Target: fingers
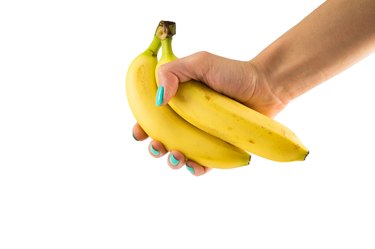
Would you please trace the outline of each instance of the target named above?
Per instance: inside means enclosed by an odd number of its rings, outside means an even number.
[[[181,152],[177,151],[172,151],[169,153],[168,160],[168,165],[173,169],[178,169],[185,165],[186,161],[185,157]]]
[[[173,169],[179,169],[183,167],[186,163],[186,169],[192,174],[196,176],[200,176],[206,173],[211,169],[206,167],[205,167],[195,162],[190,160],[186,162],[186,158],[185,157],[181,152],[177,151],[171,151],[168,156],[168,165]],[[159,158],[163,156],[168,152],[165,148],[160,142],[154,140],[150,143],[149,147],[149,151],[152,156],[156,158]]]
[[[195,176],[199,176],[207,173],[210,169],[190,160],[187,161],[185,157],[181,152],[173,150],[169,153],[168,158],[168,165],[173,169],[181,169],[186,163],[186,169]],[[169,152],[167,150],[163,144],[156,140],[152,140],[148,147],[149,152],[153,157],[158,158],[162,157]],[[142,141],[148,138],[148,136],[138,123],[136,123],[133,128],[133,135],[134,139],[138,141]]]
[[[158,76],[159,80],[158,82],[159,86],[157,94],[157,105],[163,105],[167,104],[172,97],[176,94],[178,87],[179,83],[179,79],[176,75],[171,72],[171,69],[164,64],[159,68],[158,72]],[[164,96],[160,96],[161,93]]]
[[[168,156],[168,165],[173,169],[179,169],[183,167],[186,163],[186,169],[192,174],[196,176],[200,176],[210,171],[210,168],[205,167],[195,162],[190,160],[186,161],[185,157],[181,152],[177,151],[171,151]],[[163,145],[159,142],[154,140],[150,143],[149,147],[149,151],[152,156],[156,158],[159,158],[163,156],[167,153],[167,151]]]
[[[205,167],[193,161],[188,160],[186,164],[186,166],[187,170],[191,173],[196,176],[200,176],[205,174],[211,170],[211,168]]]
[[[210,54],[206,52],[199,52],[189,56],[161,65],[158,70],[158,82],[159,86],[163,88],[163,97],[161,102],[161,106],[165,104],[176,94],[179,84],[180,83],[188,81],[192,79],[196,80],[201,81],[203,80],[202,76],[208,71],[208,65],[207,60]]]
[[[186,163],[186,169],[192,174],[196,176],[200,176],[205,174],[206,173],[212,169],[203,166],[195,162],[190,160],[186,160],[185,156],[180,152],[178,151],[171,151],[168,157],[168,165],[173,169],[179,169],[183,167]]]
[[[153,157],[158,158],[159,158],[165,155],[167,152],[166,148],[163,145],[163,144],[158,141],[154,140],[152,141],[151,141],[148,148],[149,152]]]
[[[134,139],[138,141],[142,141],[148,138],[148,135],[146,133],[141,127],[138,123],[136,123],[133,128],[133,131],[132,129]]]
[[[203,166],[195,162],[190,160],[186,160],[185,156],[180,152],[176,151],[171,151],[168,157],[168,165],[173,169],[179,169],[183,167],[186,163],[186,169],[192,174],[196,176],[200,176],[205,174],[206,173],[212,169]]]

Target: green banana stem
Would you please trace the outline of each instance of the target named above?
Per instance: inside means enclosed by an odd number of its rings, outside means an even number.
[[[171,41],[172,37],[176,32],[176,25],[174,22],[166,21],[160,21],[155,33],[154,37],[151,43],[144,53],[156,57],[161,46],[161,43],[164,42],[169,43],[165,46],[166,48],[164,49],[164,45],[163,47],[163,51],[165,50],[165,55],[170,55],[169,58],[176,58],[173,53],[171,46]]]
[[[176,24],[175,22],[167,21],[160,21],[155,34],[161,41],[162,45],[162,49],[161,64],[171,61],[177,58],[174,54],[172,48],[172,38],[176,33]]]
[[[167,38],[161,41],[162,45],[162,52],[161,61],[169,62],[172,61],[177,58],[174,54],[172,48],[172,38]]]
[[[151,43],[148,48],[144,51],[144,54],[151,55],[155,57],[156,57],[161,46],[161,42],[159,38],[155,35]]]

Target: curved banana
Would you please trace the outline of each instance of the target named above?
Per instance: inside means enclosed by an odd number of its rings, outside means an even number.
[[[129,67],[126,79],[126,91],[128,102],[133,114],[140,125],[150,137],[163,143],[168,151],[177,150],[182,152],[188,158],[204,166],[215,168],[231,168],[248,165],[251,156],[246,152],[199,129],[187,122],[179,116],[168,106],[163,106],[159,107],[155,105],[155,98],[157,86],[154,74],[157,62],[157,53],[160,47],[160,40],[155,36],[150,46],[141,54],[135,58]]]
[[[285,126],[270,118],[249,108],[244,105],[213,90],[200,82],[191,81],[180,83],[176,96],[171,99],[169,103],[173,110],[186,120],[195,126],[217,137],[246,151],[271,160],[284,162],[289,161],[304,160],[309,152],[294,133]],[[158,63],[157,68],[163,64],[177,59],[172,50],[172,37],[175,33],[175,22],[162,21],[160,22],[157,34],[162,43],[162,55]]]

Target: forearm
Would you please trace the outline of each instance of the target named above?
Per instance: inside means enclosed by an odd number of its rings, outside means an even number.
[[[303,93],[347,68],[370,53],[375,50],[375,0],[328,0],[304,19],[269,46],[251,61],[255,66],[259,68],[273,93],[285,104]]]

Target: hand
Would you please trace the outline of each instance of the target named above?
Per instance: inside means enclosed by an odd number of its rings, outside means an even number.
[[[205,52],[199,52],[163,65],[159,68],[158,75],[160,85],[164,86],[164,93],[163,104],[167,104],[170,99],[176,94],[179,85],[192,79],[203,82],[212,89],[236,100],[251,108],[268,116],[272,117],[284,108],[285,104],[272,91],[267,81],[264,73],[259,70],[254,61],[243,62],[229,59]],[[168,158],[168,163],[171,168],[176,169],[181,168],[186,162],[187,168],[195,176],[203,175],[211,169],[186,159],[184,155],[178,151],[171,151]],[[150,142],[149,150],[150,154],[157,158],[161,157],[168,152],[160,142],[154,140]],[[136,140],[140,141],[145,140],[148,136],[137,123],[133,129],[133,135]]]

